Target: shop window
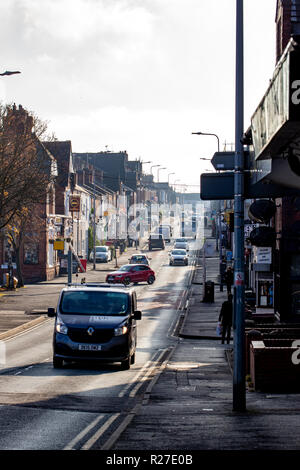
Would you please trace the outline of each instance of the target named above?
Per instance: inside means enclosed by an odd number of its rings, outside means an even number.
[[[259,280],[258,283],[258,306],[265,307],[272,307],[273,305],[273,281],[265,280]]]

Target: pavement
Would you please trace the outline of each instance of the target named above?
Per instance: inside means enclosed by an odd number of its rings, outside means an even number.
[[[300,450],[300,394],[270,393],[254,392],[250,382],[246,386],[246,411],[242,412],[233,411],[233,339],[229,345],[222,345],[220,339],[216,334],[216,327],[221,306],[227,295],[226,287],[221,293],[218,281],[219,259],[215,252],[211,258],[206,258],[206,279],[215,282],[214,303],[203,303],[202,268],[199,262],[196,264],[184,317],[179,333],[178,342],[148,389],[148,395],[127,427],[115,441],[111,440],[109,450],[118,451],[171,451],[175,452],[202,451],[233,451]],[[275,457],[273,452],[267,457]]]
[[[175,344],[168,357],[162,364],[156,376],[152,378],[143,401],[128,418],[126,428],[112,435],[104,449],[115,452],[146,451],[167,451],[179,452],[215,450],[245,451],[262,450],[300,450],[300,394],[270,393],[256,392],[247,384],[246,397],[246,411],[242,412],[233,411],[233,391],[232,359],[233,341],[228,345],[222,345],[220,339],[215,333],[221,304],[227,298],[226,287],[221,293],[218,281],[219,260],[216,252],[211,257],[206,259],[206,279],[215,282],[214,303],[203,303],[203,274],[200,260],[196,263],[186,303],[183,307]],[[23,324],[17,324],[21,319],[11,312],[3,314],[0,297],[0,336],[10,332],[12,328],[23,328],[25,323],[24,316],[32,322],[32,313],[28,315],[23,313]],[[126,262],[131,249],[119,260]],[[44,315],[37,315],[34,321],[43,321]],[[26,286],[34,292],[34,287]]]

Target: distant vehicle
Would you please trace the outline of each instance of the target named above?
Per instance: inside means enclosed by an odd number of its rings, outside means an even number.
[[[53,368],[62,368],[65,362],[90,361],[121,362],[122,369],[129,369],[131,364],[134,364],[137,338],[137,329],[136,320],[141,319],[141,312],[137,310],[137,300],[135,290],[109,286],[105,287],[81,285],[64,287],[61,291],[58,302],[57,309],[48,308],[48,317],[55,317],[53,341]]]
[[[169,254],[170,258],[169,261],[169,265],[173,265],[177,264],[188,265],[188,254],[186,250],[182,249],[173,249]]]
[[[155,273],[148,265],[138,264],[127,264],[129,265],[124,265],[116,271],[107,274],[106,279],[106,283],[123,283],[124,285],[128,285],[131,283],[137,284],[140,282],[146,282],[151,285],[155,280]]]
[[[134,254],[136,255],[132,255],[130,259],[129,257],[129,263],[132,264],[141,264],[150,265],[150,259],[152,258],[148,258],[146,255],[142,254]]]
[[[95,249],[95,261],[98,262],[106,262],[111,261],[112,257],[111,256],[111,251],[108,246],[96,246]],[[89,257],[89,260],[92,261],[94,260],[94,254],[93,250],[92,250]]]
[[[189,247],[187,242],[179,241],[178,242],[176,241],[174,245],[173,249],[182,249],[188,251],[189,251]]]
[[[175,243],[179,242],[179,243],[183,242],[187,243],[188,241],[188,239],[184,237],[179,237],[181,238],[176,238],[175,241]]]
[[[150,251],[156,248],[163,249],[165,249],[165,243],[164,236],[161,234],[155,233],[151,233],[148,240],[149,249]]]
[[[170,243],[172,236],[172,229],[170,225],[159,225],[159,226],[155,228],[155,233],[161,234],[164,236],[165,242]]]

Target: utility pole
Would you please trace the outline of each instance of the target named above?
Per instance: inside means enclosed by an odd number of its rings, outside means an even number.
[[[243,127],[244,99],[243,90],[244,86],[243,73],[243,0],[236,0],[236,92],[235,115],[235,159],[234,182],[234,239],[235,243],[234,264],[234,315],[235,319],[234,340],[234,360],[233,383],[233,411],[246,411],[245,365],[245,331],[244,308],[245,304],[244,295],[244,279],[245,275],[244,262],[244,166],[243,145],[242,141],[243,133]]]
[[[95,166],[94,164],[93,173],[93,270],[96,270],[96,206],[95,183]]]

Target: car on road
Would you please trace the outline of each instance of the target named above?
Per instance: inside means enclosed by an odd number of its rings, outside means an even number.
[[[182,249],[188,251],[189,251],[189,246],[187,242],[181,241],[176,241],[174,244],[173,250],[174,249]]]
[[[129,369],[131,364],[135,363],[135,356],[137,337],[137,320],[141,319],[142,314],[137,309],[137,303],[136,292],[132,289],[123,287],[103,286],[94,284],[90,286],[84,285],[69,286],[62,289],[59,298],[57,308],[48,308],[48,317],[55,317],[53,340],[53,368],[62,368],[65,362],[91,361],[120,362],[123,369]]]
[[[111,252],[110,248],[107,246],[96,246],[95,249],[95,261],[98,262],[106,262],[106,263],[112,259]],[[89,257],[89,260],[92,261],[94,260],[94,254],[93,250],[92,250]]]
[[[150,265],[150,262],[151,258],[148,258],[147,255],[143,254],[133,254],[129,259],[129,263],[132,264],[139,264]]]
[[[165,242],[169,243],[171,242],[172,234],[172,227],[169,225],[159,225],[159,226],[155,228],[154,233],[158,234],[162,234],[164,238]]]
[[[155,280],[155,273],[148,265],[140,264],[128,264],[124,265],[116,271],[111,272],[107,274],[106,279],[106,283],[121,283],[125,285],[129,285],[131,283],[137,284],[140,282],[146,282],[151,285]]]
[[[188,265],[188,254],[186,250],[182,249],[173,249],[169,254],[169,265],[175,265],[177,264]]]
[[[148,242],[149,250],[151,251],[156,248],[158,248],[164,250],[165,248],[165,242],[163,234],[153,233],[151,233],[149,237]]]

